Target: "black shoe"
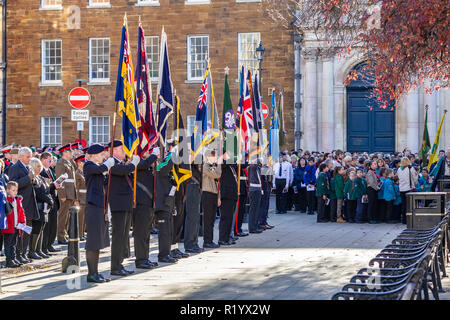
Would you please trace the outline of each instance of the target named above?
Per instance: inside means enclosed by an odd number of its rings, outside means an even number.
[[[168,256],[162,258],[158,258],[158,262],[169,263],[175,263],[179,260],[172,258],[174,257]]]
[[[57,252],[61,251],[60,249],[56,249],[51,245],[47,247],[48,252],[54,253],[52,252]]]
[[[102,277],[104,276],[98,273],[97,274],[99,278],[104,280],[106,282],[110,282],[111,279],[109,278]]]
[[[250,231],[249,232],[249,233],[253,233],[253,234],[257,233],[261,233],[264,232],[260,229],[256,229],[258,230]]]
[[[25,259],[22,259],[24,258],[20,255],[18,255],[15,260],[22,264],[22,265],[28,263],[29,263],[29,261]]]
[[[185,258],[189,257],[189,254],[185,253],[184,254],[181,250],[177,249],[173,249],[175,250],[171,250],[180,258]]]
[[[307,215],[314,215],[314,212],[308,212]]]
[[[29,258],[33,260],[40,260],[43,258],[40,256],[35,252],[29,252],[28,257]]]
[[[98,273],[97,273],[90,275],[89,273],[87,276],[87,282],[100,283],[104,283],[105,281],[106,280],[102,277],[100,277]]]
[[[148,261],[144,261],[146,262],[141,262],[137,264],[136,263],[136,268],[143,269],[153,269],[155,266]]]
[[[204,251],[202,248],[192,248],[190,249],[185,249],[186,252],[191,253],[200,253]]]
[[[85,237],[81,237],[80,239],[80,243],[82,241],[84,241],[87,239]]]
[[[129,275],[133,274],[136,272],[133,270],[128,270],[122,267],[122,270],[128,274]]]
[[[239,237],[244,237],[249,235],[249,233],[242,232],[239,232],[239,233],[235,235]]]
[[[65,240],[59,241],[58,239],[58,244],[61,245],[67,245],[68,243],[69,242]]]
[[[317,220],[317,223],[327,223],[328,221],[329,220],[319,219],[321,220]]]
[[[240,237],[230,236],[230,240],[235,241],[237,241],[239,238]]]
[[[151,234],[158,234],[158,229],[154,228],[151,229]]]
[[[117,270],[111,271],[111,273],[109,274],[116,276],[126,276],[129,274],[123,269],[119,269],[121,270]]]
[[[43,248],[41,251],[42,253],[48,256],[50,256],[50,254],[47,248]]]
[[[207,243],[203,245],[203,248],[219,248],[220,246],[220,245],[213,242],[209,243]]]
[[[230,241],[218,241],[218,244],[220,245],[229,246],[227,245],[232,245],[232,242]]]
[[[370,220],[369,223],[370,224],[377,224],[378,222],[374,220]]]
[[[7,261],[5,267],[8,268],[16,268],[20,266],[20,265],[17,264],[13,261],[15,260],[10,260],[12,261]]]
[[[36,253],[44,259],[46,259],[50,257],[50,256],[45,254],[41,251],[37,251]]]
[[[16,259],[12,260],[18,265],[20,266],[24,264],[22,263]]]

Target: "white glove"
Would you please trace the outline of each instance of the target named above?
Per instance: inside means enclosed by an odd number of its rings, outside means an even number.
[[[157,156],[160,154],[160,148],[158,147],[154,147],[151,154]]]
[[[133,155],[131,162],[136,168],[137,166],[138,165],[140,161],[140,157],[136,155]]]
[[[111,157],[107,159],[103,164],[108,167],[108,171],[109,171],[111,167],[115,165],[115,161],[114,158]]]

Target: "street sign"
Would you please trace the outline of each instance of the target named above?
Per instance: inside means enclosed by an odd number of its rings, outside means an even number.
[[[77,131],[83,131],[84,129],[84,122],[77,122]]]
[[[85,108],[89,105],[91,98],[89,92],[84,88],[80,87],[76,87],[71,90],[68,96],[68,101],[71,106],[77,109],[81,109]]]
[[[261,105],[263,117],[265,119],[267,118],[269,114],[269,110],[266,104],[262,103],[261,104]]]
[[[71,112],[71,121],[89,121],[89,110],[80,110],[72,109]]]

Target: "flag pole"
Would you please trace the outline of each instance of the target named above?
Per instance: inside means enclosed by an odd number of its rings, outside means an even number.
[[[110,153],[110,157],[113,157],[113,145],[115,137],[116,127],[117,122],[116,121],[118,109],[118,101],[116,101],[115,106],[115,111],[113,115],[113,124],[111,141],[110,150],[109,148]],[[104,211],[104,217],[105,221],[108,221],[108,213],[109,197],[110,193],[111,177],[111,169],[109,169],[108,176],[108,181],[106,197],[106,201]]]
[[[160,144],[160,138],[159,140],[160,133],[158,129],[159,119],[160,104],[159,103],[159,83],[157,86],[157,97],[156,102],[157,106],[156,117],[156,123],[155,123],[157,131],[157,135],[158,137],[156,141],[156,145],[159,146]],[[156,185],[157,181],[156,178],[156,174],[157,164],[156,166],[157,161],[156,160],[153,164],[153,173],[154,171],[153,178],[153,208],[155,208],[156,202]]]

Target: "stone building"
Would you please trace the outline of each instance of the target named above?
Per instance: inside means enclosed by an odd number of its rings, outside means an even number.
[[[370,110],[366,96],[370,89],[355,83],[344,85],[347,74],[365,62],[357,52],[346,58],[321,56],[311,35],[306,34],[300,41],[292,29],[285,29],[273,23],[264,8],[264,1],[257,0],[22,0],[9,5],[7,18],[8,44],[7,104],[20,107],[7,109],[7,142],[40,145],[55,145],[74,141],[78,136],[76,122],[71,122],[71,108],[66,97],[71,89],[77,86],[76,79],[87,79],[82,85],[90,91],[89,122],[85,122],[81,136],[89,142],[105,143],[110,141],[121,30],[124,14],[127,13],[132,53],[137,50],[137,27],[140,16],[145,32],[155,98],[159,59],[159,43],[162,26],[166,30],[173,84],[180,99],[182,111],[188,131],[193,129],[196,104],[201,85],[205,58],[210,56],[217,107],[221,113],[223,97],[224,67],[230,67],[229,79],[233,105],[238,104],[238,68],[242,63],[253,70],[258,70],[258,62],[254,53],[261,40],[266,50],[262,66],[262,101],[270,105],[270,89],[284,90],[284,115],[287,149],[298,148],[328,151],[339,148],[346,150],[369,151],[387,151],[402,150],[406,147],[418,152],[422,137],[425,103],[430,106],[428,125],[432,143],[444,109],[449,107],[450,95],[447,89],[427,96],[420,88],[403,99],[396,110]],[[450,127],[445,122],[441,139],[441,147],[450,146]],[[135,52],[132,59],[136,65]]]

